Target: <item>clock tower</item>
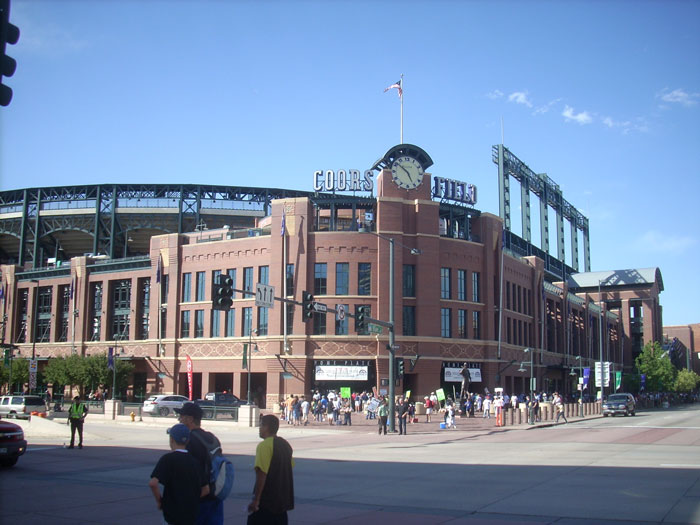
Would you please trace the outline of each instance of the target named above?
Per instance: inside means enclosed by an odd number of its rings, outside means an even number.
[[[417,146],[409,144],[403,144],[392,147],[374,164],[373,169],[380,171],[377,181],[377,196],[407,199],[431,199],[431,176],[425,171],[434,164],[429,155],[423,150]]]

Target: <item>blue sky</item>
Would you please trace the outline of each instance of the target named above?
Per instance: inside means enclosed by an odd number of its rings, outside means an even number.
[[[545,172],[562,187],[565,198],[590,218],[592,270],[661,267],[665,288],[662,297],[665,325],[700,322],[698,167],[700,163],[700,2],[680,1],[557,2],[553,1],[428,2],[214,1],[200,0],[88,1],[13,0],[12,21],[21,28],[20,41],[7,52],[18,60],[17,73],[6,81],[16,93],[10,106],[0,109],[0,189],[89,183],[174,182],[263,186],[312,190],[312,173],[318,169],[366,169],[399,139],[399,100],[395,91],[382,91],[405,74],[404,141],[424,148],[434,160],[432,174],[477,184],[480,210],[498,214],[498,172],[491,160],[491,146],[501,142],[501,119],[506,146],[537,173]],[[518,202],[513,200],[513,230],[519,234]]]

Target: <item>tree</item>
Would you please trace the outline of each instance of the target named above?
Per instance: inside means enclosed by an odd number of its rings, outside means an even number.
[[[681,392],[691,392],[700,385],[700,376],[693,371],[683,369],[679,371],[675,381],[674,390]]]
[[[664,352],[659,342],[649,342],[644,347],[641,353],[635,360],[635,363],[638,373],[646,375],[646,381],[645,390],[653,392],[658,392],[669,391],[673,389],[676,375],[676,370],[668,356],[668,352]]]

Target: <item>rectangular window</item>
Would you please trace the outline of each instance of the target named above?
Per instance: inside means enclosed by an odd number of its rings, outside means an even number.
[[[467,329],[468,311],[464,309],[460,309],[458,312],[458,317],[457,336],[458,338],[467,339],[468,337]]]
[[[511,291],[510,283],[506,282],[505,286],[506,296],[506,303],[505,308],[510,310],[511,308],[511,294],[510,289]]]
[[[235,269],[229,269],[227,271],[227,275],[232,279],[233,285],[233,289],[238,288],[237,283],[237,270]],[[232,298],[236,298],[236,293],[234,290],[232,297]]]
[[[349,295],[349,263],[336,263],[336,288],[335,295]]]
[[[415,306],[409,306],[405,305],[403,308],[403,335],[408,336],[416,336],[415,311]]]
[[[441,299],[451,299],[451,269],[442,267],[440,271],[441,281]]]
[[[205,295],[206,273],[204,272],[196,272],[196,288],[195,301],[205,301]]]
[[[259,267],[259,278],[258,282],[262,284],[268,285],[269,283],[269,266],[265,265]]]
[[[481,312],[477,311],[473,311],[473,339],[481,339],[481,321],[480,317]]]
[[[467,271],[462,269],[458,269],[457,289],[458,295],[457,299],[461,301],[467,301]]]
[[[506,321],[507,332],[506,341],[508,343],[512,343],[511,334],[511,320],[509,317]]]
[[[254,291],[253,274],[253,267],[243,267],[243,290],[248,291]],[[254,297],[252,296],[247,296],[243,298]]]
[[[522,312],[522,287],[518,285],[517,290],[517,306],[518,304],[517,310],[518,312]]]
[[[182,277],[182,297],[181,302],[187,302],[191,301],[191,273],[184,273]]]
[[[472,272],[472,302],[481,302],[480,283],[480,272]]]
[[[220,337],[221,333],[221,328],[220,324],[221,316],[221,312],[216,310],[211,310],[211,337]]]
[[[371,263],[358,263],[358,295],[371,295]]]
[[[190,338],[190,325],[191,311],[181,311],[181,338]]]
[[[403,267],[403,297],[416,297],[416,277],[415,273],[416,269],[415,265],[404,264]]]
[[[258,307],[258,323],[257,325],[258,335],[263,336],[268,335],[268,307]]]
[[[149,338],[150,310],[150,278],[144,278],[138,280],[139,285],[140,301],[139,307],[140,311],[140,323],[138,332],[136,336],[139,339],[144,340]]]
[[[441,308],[441,337],[446,338],[451,338],[451,308]]]
[[[292,304],[288,304],[287,307],[287,324],[286,331],[287,335],[289,335],[293,333],[294,311],[295,307],[296,306]]]
[[[335,335],[348,335],[348,318],[347,316],[342,320],[335,319]],[[343,305],[345,309],[345,312],[349,312],[349,308],[348,305]]]
[[[327,315],[325,314],[317,314],[313,316],[313,335],[325,335],[326,333],[327,319],[326,321]]]
[[[109,338],[115,340],[125,340],[129,339],[130,316],[131,310],[131,286],[132,282],[129,278],[112,282],[112,330]]]
[[[70,285],[59,286],[59,331],[57,341],[62,342],[67,341],[68,335],[68,330],[70,315]]]
[[[355,321],[355,330],[358,335],[367,335],[369,334],[368,327],[363,330],[358,330],[357,321]],[[357,317],[358,311],[358,307],[360,306],[364,306],[368,308],[367,315],[368,317],[372,317],[371,311],[371,307],[368,305],[355,305],[355,314]]]
[[[194,338],[200,338],[204,337],[204,310],[195,310],[195,325]]]
[[[242,336],[247,336],[251,335],[252,327],[252,307],[244,307],[242,310]]]
[[[225,337],[235,337],[235,309],[230,309],[225,312]]]
[[[314,270],[314,295],[327,295],[327,263],[315,263]]]
[[[286,296],[289,297],[294,295],[294,274],[295,276],[294,264],[287,264],[286,271],[287,282],[286,283]]]
[[[37,301],[36,310],[37,316],[34,322],[33,341],[38,342],[50,342],[51,320],[52,287],[39,287],[34,297]]]

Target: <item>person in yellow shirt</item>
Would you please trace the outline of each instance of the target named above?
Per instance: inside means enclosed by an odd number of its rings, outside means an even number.
[[[79,439],[78,449],[83,449],[83,424],[88,412],[87,405],[80,401],[80,396],[75,396],[68,412],[68,420],[71,430],[71,438],[69,448],[73,450],[74,446],[76,429],[78,431]]]
[[[277,435],[279,428],[279,418],[269,413],[261,418],[259,434],[263,441],[257,445],[254,468],[256,476],[252,500],[248,507],[249,516],[247,521],[248,525],[286,525],[288,521],[287,512],[294,509],[293,467],[294,463],[292,448],[287,441]]]

